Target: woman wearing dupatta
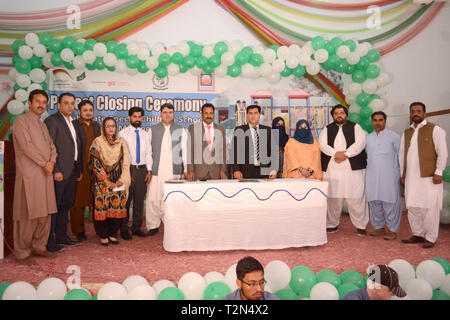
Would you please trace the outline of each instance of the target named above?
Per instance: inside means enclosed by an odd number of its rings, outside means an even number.
[[[117,234],[123,220],[127,215],[126,203],[128,196],[128,189],[131,183],[130,170],[130,158],[126,144],[124,140],[118,137],[116,121],[111,117],[106,117],[102,124],[102,135],[96,138],[93,142],[90,149],[89,164],[93,172],[92,179],[92,198],[94,227],[102,245],[106,246],[110,243],[118,245]]]
[[[283,174],[283,178],[305,178],[323,180],[323,174],[321,168],[320,151],[318,143],[313,137],[308,121],[304,120],[299,120],[296,125],[296,130],[293,138],[290,138],[285,147]]]
[[[277,117],[273,119],[272,124],[272,129],[274,130],[278,130],[279,132],[279,160],[280,170],[278,170],[277,178],[281,178],[282,172],[283,172],[284,152],[285,146],[289,139],[289,135],[287,134],[286,133],[285,122],[283,118],[281,117]]]

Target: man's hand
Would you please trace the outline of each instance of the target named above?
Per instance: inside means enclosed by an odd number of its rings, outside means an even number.
[[[119,180],[115,183],[116,187],[121,187],[123,184],[124,183],[120,180]]]
[[[183,173],[184,179],[188,180],[187,177],[188,177],[188,173],[186,172]]]
[[[152,171],[148,171],[148,172],[145,178],[145,181],[147,185],[151,182],[152,176]]]
[[[401,177],[400,180],[401,184],[404,185],[405,185],[405,178]]]
[[[225,172],[220,172],[220,178],[223,179],[227,179],[227,176]]]
[[[107,187],[107,188],[111,190],[115,188],[116,186],[115,184],[108,180],[106,180],[105,183]]]
[[[47,162],[45,166],[44,165],[43,169],[47,176],[51,176],[54,168],[54,163],[52,162]]]
[[[435,174],[433,177],[433,183],[436,184],[441,184],[442,182],[442,176],[438,175]]]
[[[243,179],[243,175],[241,171],[236,171],[233,173],[234,179],[238,179],[239,180]]]
[[[60,172],[58,172],[54,174],[54,180],[58,182],[64,181],[63,180],[63,174]]]
[[[349,158],[345,155],[345,152],[347,151],[339,151],[335,153],[334,160],[336,163],[340,163],[344,161]]]
[[[195,179],[195,175],[193,171],[189,171],[191,172],[187,172],[186,179],[186,180],[193,181]]]
[[[79,178],[77,178],[77,182],[81,181],[83,177],[83,175],[81,172]]]

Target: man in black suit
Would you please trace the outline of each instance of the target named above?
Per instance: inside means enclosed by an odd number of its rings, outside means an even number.
[[[67,234],[67,228],[69,211],[73,204],[74,200],[77,181],[81,181],[82,175],[83,161],[82,157],[83,153],[81,149],[82,145],[80,138],[77,134],[72,122],[71,116],[75,107],[75,95],[66,92],[61,94],[58,98],[58,112],[46,118],[45,122],[57,151],[56,163],[53,170],[55,185],[55,192],[58,212],[52,216],[51,227],[49,238],[47,245],[47,250],[51,252],[56,252],[62,250],[62,245],[73,246],[80,242],[71,240]]]
[[[277,132],[272,133],[270,127],[259,124],[261,113],[261,108],[257,105],[251,105],[246,108],[248,124],[241,126],[235,128],[233,139],[233,175],[235,179],[254,178],[276,178],[279,169],[278,158],[279,151],[277,143],[272,142],[273,139],[278,141]]]

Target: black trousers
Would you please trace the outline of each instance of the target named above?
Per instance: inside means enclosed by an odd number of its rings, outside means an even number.
[[[106,218],[106,220],[102,221],[98,221],[94,220],[94,226],[96,233],[100,238],[104,239],[110,237],[117,237],[117,232],[123,222],[124,218],[118,219],[120,218]]]
[[[133,222],[131,228],[133,232],[140,230],[143,221],[144,201],[145,196],[147,191],[147,185],[145,181],[145,178],[148,172],[147,167],[144,165],[138,167],[131,165],[130,168],[130,173],[132,180],[129,190],[128,200],[126,205],[127,211],[127,217],[123,219],[123,222],[121,228],[121,232],[128,232],[129,228],[128,224],[129,220],[131,202],[133,202]]]
[[[265,169],[258,166],[250,165],[246,165],[245,170],[242,171],[243,177],[245,179],[257,179],[268,178],[268,175],[261,175],[261,169]]]

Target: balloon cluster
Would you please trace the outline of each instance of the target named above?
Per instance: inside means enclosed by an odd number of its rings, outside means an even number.
[[[105,283],[94,297],[86,288],[77,288],[68,290],[64,282],[56,278],[47,278],[40,283],[37,288],[26,282],[20,281],[12,283],[0,283],[0,300],[120,300],[219,300],[237,289],[236,278],[236,263],[223,274],[215,271],[209,272],[204,276],[194,272],[187,272],[179,280],[177,286],[171,281],[165,279],[157,281],[151,286],[143,276],[133,275],[126,278],[123,283],[111,282]],[[265,291],[274,292],[281,300],[338,300],[343,298],[348,292],[366,287],[366,282],[360,273],[352,270],[345,271],[339,275],[331,270],[322,270],[316,274],[306,266],[296,266],[291,270],[287,264],[279,260],[275,260],[268,263],[265,268],[265,278],[267,282]],[[388,265],[398,273],[400,286],[407,292],[407,297],[402,299],[421,300],[450,300],[450,263],[442,258],[436,257],[422,262],[415,268],[407,260],[398,259],[391,261]]]

